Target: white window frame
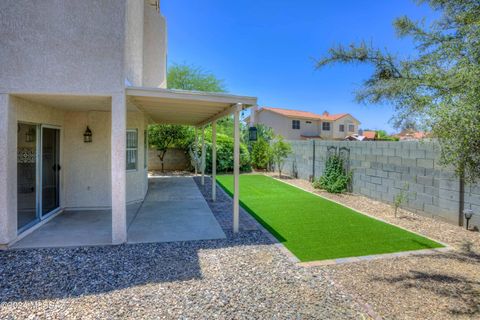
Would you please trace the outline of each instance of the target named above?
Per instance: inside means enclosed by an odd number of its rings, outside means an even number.
[[[126,141],[126,150],[125,157],[127,157],[128,151],[135,151],[135,167],[134,169],[130,169],[126,168],[127,173],[128,172],[134,172],[138,170],[138,147],[139,143],[138,134],[138,130],[136,129],[127,129],[125,138],[127,139],[128,133],[135,133],[136,137],[136,147],[128,147]],[[128,159],[126,159],[126,167],[128,166]]]
[[[322,122],[322,131],[330,131],[331,129],[331,123],[329,122]],[[325,129],[324,125],[327,124],[328,124],[328,129]]]
[[[295,130],[300,130],[301,126],[300,124],[300,120],[292,120],[292,129]],[[294,123],[298,123],[298,127],[295,127]]]

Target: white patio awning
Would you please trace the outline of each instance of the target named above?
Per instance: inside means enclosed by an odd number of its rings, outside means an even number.
[[[220,93],[215,93],[192,91],[177,90],[156,88],[134,87],[127,87],[126,92],[129,104],[133,104],[139,109],[146,113],[154,122],[162,124],[180,124],[196,126],[202,126],[220,118],[232,114],[240,103],[243,110],[257,104],[257,98]]]

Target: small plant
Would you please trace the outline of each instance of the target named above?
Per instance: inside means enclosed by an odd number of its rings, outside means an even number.
[[[394,215],[396,219],[398,210],[408,198],[407,189],[408,191],[408,183],[405,183],[403,187],[400,191],[394,198]]]
[[[275,165],[279,172],[279,176],[281,179],[281,174],[282,170],[285,160],[292,151],[291,146],[289,143],[285,142],[281,136],[277,136],[274,141],[271,149],[273,161],[274,161]]]
[[[323,189],[331,193],[341,193],[347,190],[347,187],[351,179],[351,172],[345,172],[343,160],[340,156],[336,155],[331,155],[327,160],[325,170],[323,176],[313,182],[313,187],[319,189]]]

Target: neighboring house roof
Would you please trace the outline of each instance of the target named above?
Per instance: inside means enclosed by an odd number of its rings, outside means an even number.
[[[364,130],[363,135],[365,138],[366,139],[374,140],[376,137],[376,131],[365,131]]]
[[[427,133],[423,131],[419,131],[405,130],[400,133],[393,136],[400,138],[398,139],[403,140],[420,140],[428,137],[428,133]]]
[[[260,112],[264,110],[270,111],[287,117],[294,118],[310,119],[315,120],[334,121],[349,115],[352,116],[347,113],[335,114],[330,114],[327,112],[325,112],[321,115],[306,111],[295,110],[278,108],[268,107],[263,107],[258,111]],[[351,116],[357,121],[358,120]]]

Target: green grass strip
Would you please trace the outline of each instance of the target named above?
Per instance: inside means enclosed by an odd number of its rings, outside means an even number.
[[[263,175],[240,175],[240,201],[243,208],[247,211],[303,262],[388,253],[444,247],[442,245],[418,235],[359,213],[336,203]],[[233,176],[229,175],[217,176],[217,181],[228,194],[232,195],[233,189]]]

